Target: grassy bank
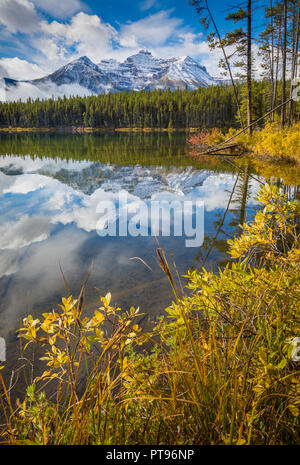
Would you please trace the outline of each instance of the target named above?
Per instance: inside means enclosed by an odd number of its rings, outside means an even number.
[[[242,151],[251,153],[257,157],[261,157],[278,161],[289,161],[295,163],[300,163],[300,122],[289,127],[282,129],[278,123],[271,123],[266,125],[263,129],[254,130],[251,136],[245,133],[241,134],[231,141],[239,144]],[[193,147],[195,153],[200,152],[207,147],[223,143],[234,135],[238,131],[231,129],[225,133],[217,129],[213,129],[200,132],[194,135],[190,138],[190,142]],[[200,144],[200,150],[196,149]]]
[[[182,295],[162,250],[158,250],[159,262],[174,291],[174,301],[153,331],[145,334],[139,324],[142,315],[133,307],[126,311],[112,306],[110,293],[103,297],[93,315],[85,315],[81,296],[75,301],[70,295],[59,308],[43,315],[41,320],[26,317],[19,334],[27,343],[43,347],[44,369],[28,388],[26,398],[12,405],[9,394],[2,381],[1,404],[6,416],[6,426],[1,432],[2,442],[17,444],[292,444],[299,443],[300,372],[296,338],[299,334],[300,283],[299,274],[300,256],[298,228],[299,204],[280,194],[277,188],[266,186],[259,195],[263,206],[251,224],[244,225],[242,234],[229,243],[232,262],[216,274],[206,271],[191,271],[188,275],[189,295]],[[47,394],[51,385],[53,395]]]

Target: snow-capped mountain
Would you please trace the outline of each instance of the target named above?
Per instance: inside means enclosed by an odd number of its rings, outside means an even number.
[[[112,59],[104,60],[97,64],[93,63],[88,57],[84,56],[62,67],[53,73],[42,78],[29,81],[18,81],[6,78],[0,79],[0,97],[2,101],[32,98],[47,98],[68,95],[90,95],[111,92],[150,89],[166,89],[187,88],[191,90],[217,84],[219,81],[210,76],[205,67],[201,65],[190,57],[163,59],[154,57],[149,51],[142,51],[127,58],[123,63]]]

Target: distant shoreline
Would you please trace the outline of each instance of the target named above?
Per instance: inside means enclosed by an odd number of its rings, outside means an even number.
[[[18,133],[25,132],[29,133],[31,132],[35,133],[39,132],[43,133],[56,132],[79,134],[101,132],[179,132],[197,132],[201,129],[197,128],[102,128],[80,127],[53,127],[49,128],[45,127],[37,128],[6,127],[4,128],[0,128],[0,133]]]

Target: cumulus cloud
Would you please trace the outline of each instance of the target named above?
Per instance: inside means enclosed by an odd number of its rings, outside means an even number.
[[[25,215],[15,222],[4,223],[0,228],[0,250],[11,249],[17,249],[25,247],[33,243],[43,241],[47,239],[49,232],[49,223],[47,219],[42,217],[36,217],[32,218],[27,215]]]
[[[155,56],[168,57],[189,55],[197,59],[203,64],[207,66],[208,71],[214,75],[218,74],[218,61],[222,54],[218,51],[211,52],[202,34],[195,34],[183,25],[183,20],[174,16],[173,10],[163,10],[153,14],[146,14],[144,18],[137,21],[120,24],[116,28],[102,20],[99,16],[88,13],[84,3],[79,0],[54,1],[50,2],[43,0],[0,0],[1,15],[0,20],[4,27],[3,32],[11,36],[10,43],[20,50],[21,58],[0,58],[0,77],[10,77],[16,79],[32,79],[41,77],[83,55],[87,55],[92,61],[97,62],[105,58],[114,58],[121,61],[142,49],[149,49]],[[145,11],[158,4],[153,0],[146,0],[140,3],[140,8]],[[55,16],[55,20],[46,19],[42,11]]]
[[[45,40],[42,49],[45,55],[52,52],[53,44],[57,48],[54,50],[55,54],[62,53],[67,54],[69,46],[75,48],[78,55],[87,55],[92,59],[98,59],[100,54],[112,48],[112,40],[117,37],[117,31],[109,24],[104,22],[96,15],[91,15],[81,12],[73,17],[69,23],[62,23],[55,21],[49,23],[43,22],[43,30],[49,37],[49,46]]]
[[[32,34],[36,32],[40,24],[40,20],[33,3],[27,0],[0,0],[0,11],[1,9],[0,21],[11,33],[15,33],[19,32],[28,34]]]
[[[88,10],[87,6],[79,0],[50,0],[52,1],[46,0],[32,0],[35,5],[43,11],[55,17],[63,19],[67,18],[76,13],[80,10]]]
[[[175,31],[182,23],[181,19],[170,17],[170,11],[160,11],[160,12],[150,15],[145,18],[135,22],[122,26],[120,36],[120,45],[127,47],[134,47],[148,45],[156,46],[165,42],[174,35]]]
[[[8,188],[3,188],[3,194],[9,193],[14,194],[21,194],[25,195],[29,193],[43,188],[52,184],[52,185],[56,183],[56,180],[50,179],[46,176],[34,174],[25,174],[22,176],[17,176],[13,177],[14,181]]]

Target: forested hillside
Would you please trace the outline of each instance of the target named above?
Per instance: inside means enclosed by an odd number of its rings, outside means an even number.
[[[207,88],[200,88],[195,91],[181,90],[171,91],[153,90],[155,91],[126,92],[86,97],[63,98],[22,102],[0,103],[0,127],[46,127],[79,126],[108,129],[113,128],[141,128],[146,127],[155,128],[221,127],[235,125],[235,117],[237,110],[231,86],[211,86]]]

